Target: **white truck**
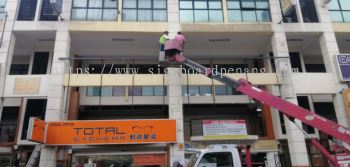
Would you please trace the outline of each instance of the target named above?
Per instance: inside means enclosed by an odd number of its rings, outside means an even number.
[[[191,153],[191,157],[190,158],[186,164],[186,167],[242,167],[240,155],[235,145],[210,145],[208,148],[204,149],[194,149],[186,150],[187,153]]]

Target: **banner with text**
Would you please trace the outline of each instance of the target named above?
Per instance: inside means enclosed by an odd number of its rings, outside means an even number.
[[[56,122],[48,122],[46,138],[46,144],[51,145],[74,145],[85,144],[89,145],[100,144],[116,144],[149,143],[169,143],[176,142],[176,120],[112,120],[110,121],[78,121]]]
[[[220,138],[221,137],[226,138],[245,139],[248,137],[247,131],[246,124],[245,120],[204,120],[202,121],[203,127],[203,136],[208,137]]]

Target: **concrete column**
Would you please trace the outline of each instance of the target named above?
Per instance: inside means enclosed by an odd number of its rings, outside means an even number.
[[[341,82],[340,79],[337,68],[336,57],[339,53],[339,50],[335,34],[333,30],[332,24],[327,7],[323,7],[323,2],[316,0],[315,3],[317,11],[319,15],[320,21],[324,30],[320,37],[319,36],[319,41],[324,62],[327,73],[331,73],[333,78],[332,80],[338,92],[341,92],[341,90],[348,87],[345,83]],[[341,93],[336,93],[333,97],[333,101],[335,109],[337,119],[338,123],[348,128],[350,125],[343,97]]]
[[[64,113],[65,109],[64,103],[67,90],[65,91],[63,86],[64,78],[64,74],[68,71],[68,62],[60,60],[58,58],[64,58],[69,57],[70,53],[70,37],[68,27],[68,20],[70,20],[71,2],[70,0],[63,0],[62,16],[65,21],[58,21],[59,24],[57,30],[56,34],[54,50],[52,63],[51,74],[50,79],[48,85],[48,93],[46,113],[45,121],[59,121],[67,119]],[[56,161],[57,147],[44,147],[41,151],[40,160],[39,167],[52,167],[56,166]]]
[[[170,145],[170,166],[173,166],[173,160],[179,160],[184,162],[184,150],[179,147],[184,145],[183,117],[182,96],[182,88],[181,73],[182,73],[180,68],[170,68],[169,66],[167,75],[168,79],[168,83],[169,111],[169,119],[175,119],[177,123],[177,143]],[[168,24],[169,38],[174,38],[179,30],[181,32],[181,25],[179,21],[179,0],[168,0]]]
[[[292,164],[293,167],[309,166],[309,163],[305,141],[303,134],[295,125],[294,123],[290,122],[288,118],[284,117],[287,133],[287,137],[289,148]],[[291,67],[289,59],[285,58],[275,58],[276,71],[279,75],[279,79],[281,84],[281,97],[292,103],[297,104],[296,94],[294,93],[292,83],[291,76]],[[289,55],[287,43],[285,35],[283,32],[276,32],[273,34],[271,39],[272,43],[273,52],[275,57],[288,57]],[[297,127],[302,127],[301,122],[296,120]],[[282,30],[282,26],[281,29]]]
[[[173,144],[170,145],[170,166],[174,165],[172,164],[174,160],[181,160],[184,162],[184,149],[179,147],[183,147],[184,143],[184,128],[183,117],[182,96],[182,88],[181,73],[182,73],[180,68],[170,68],[169,66],[168,71],[168,76],[167,74],[168,79],[169,87],[168,85],[169,106],[169,119],[175,119],[177,123],[177,143]]]
[[[303,134],[295,125],[294,123],[290,122],[288,118],[284,117],[286,130],[287,132],[287,137],[291,159],[292,165],[294,167],[300,167],[309,166],[309,162],[307,152],[305,141]],[[274,0],[270,0],[270,9],[272,14],[272,18],[273,26],[274,33],[271,38],[271,43],[274,57],[289,57],[288,46],[284,30],[283,29],[283,25],[278,24],[282,17],[280,10],[280,4]],[[281,89],[280,96],[290,102],[297,104],[296,94],[293,89],[291,77],[291,66],[289,58],[277,58],[274,60],[276,68],[276,72],[279,77],[279,81],[281,84]],[[301,122],[296,119],[296,123],[298,127],[302,127]],[[275,117],[278,117],[278,113],[275,112]],[[297,13],[300,11],[300,9],[297,9]]]

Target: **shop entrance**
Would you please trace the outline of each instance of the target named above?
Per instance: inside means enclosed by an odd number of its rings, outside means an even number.
[[[166,167],[167,165],[167,158],[165,153],[158,153],[156,154],[119,154],[97,155],[78,155],[74,156],[74,158],[73,167]]]

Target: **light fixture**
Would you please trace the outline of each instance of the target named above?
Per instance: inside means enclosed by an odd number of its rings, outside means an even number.
[[[49,38],[44,38],[42,39],[36,39],[40,42],[51,42],[55,41],[55,39]]]
[[[257,112],[261,112],[262,110],[262,109],[259,105],[256,109]]]
[[[209,39],[209,42],[228,42],[231,40],[228,38],[220,38],[216,39]]]
[[[287,39],[288,42],[302,42],[304,40],[302,39],[297,38],[293,39]]]
[[[131,42],[135,40],[131,38],[112,38],[112,41],[116,41],[125,42]]]

